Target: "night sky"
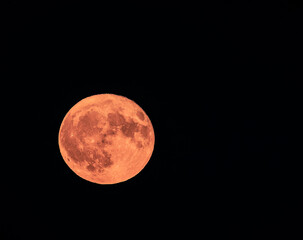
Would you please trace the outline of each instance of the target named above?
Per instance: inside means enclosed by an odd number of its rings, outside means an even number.
[[[230,234],[237,235],[240,229],[248,235],[255,234],[257,229],[274,229],[296,210],[295,205],[299,200],[299,173],[296,136],[298,116],[298,89],[295,84],[300,78],[297,59],[299,30],[296,25],[302,7],[298,4],[277,2],[273,5],[260,7],[255,4],[231,4],[223,3],[191,8],[176,7],[150,8],[104,11],[74,10],[64,5],[58,10],[54,5],[40,6],[44,11],[36,11],[23,17],[10,18],[8,22],[13,30],[9,44],[8,71],[7,80],[14,94],[21,97],[22,127],[18,122],[21,150],[13,148],[15,155],[8,164],[12,166],[5,171],[1,186],[4,191],[4,216],[0,226],[0,239],[18,239],[25,236],[46,239],[42,236],[67,237],[82,236],[86,239],[106,236],[117,237],[164,237],[183,236],[190,239],[195,236]],[[124,96],[136,102],[149,116],[155,130],[155,145],[153,154],[147,166],[135,177],[123,183],[111,185],[98,185],[81,179],[68,168],[60,154],[58,143],[58,132],[64,116],[74,104],[86,97],[103,93],[111,93]],[[10,6],[15,15],[20,14],[25,6],[15,1]]]

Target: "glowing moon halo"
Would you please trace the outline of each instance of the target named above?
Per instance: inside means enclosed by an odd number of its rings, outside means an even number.
[[[155,141],[155,137],[153,127],[150,120],[144,111],[133,101],[125,97],[112,94],[100,94],[87,97],[76,104],[68,111],[61,124],[58,139],[60,151],[63,158],[72,171],[82,178],[91,182],[102,184],[112,184],[125,181],[137,175],[145,166],[148,162],[152,154]]]

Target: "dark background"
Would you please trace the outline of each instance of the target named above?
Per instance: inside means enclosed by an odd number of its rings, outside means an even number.
[[[145,7],[137,8],[126,6],[112,8],[63,4],[29,4],[12,1],[10,5],[10,16],[6,18],[8,28],[5,65],[5,78],[8,84],[2,92],[11,91],[16,101],[7,111],[18,116],[8,119],[13,126],[11,155],[1,183],[4,201],[0,228],[3,239],[18,238],[22,236],[87,237],[158,237],[183,236],[188,238],[209,234],[238,234],[257,235],[257,231],[280,232],[285,228],[284,221],[297,211],[296,205],[300,198],[299,185],[300,179],[297,134],[299,90],[297,83],[302,78],[297,69],[300,65],[299,32],[299,23],[302,6],[294,0],[259,6],[253,3],[218,2],[201,6]],[[156,138],[154,151],[149,163],[139,175],[123,183],[106,186],[90,183],[76,176],[65,164],[60,154],[58,144],[58,131],[64,116],[72,106],[85,97],[103,93],[111,93],[121,95],[133,100],[145,110],[152,122]],[[15,106],[22,110],[16,114]]]

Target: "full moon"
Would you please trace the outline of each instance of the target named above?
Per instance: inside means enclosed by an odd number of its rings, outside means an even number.
[[[147,115],[134,101],[122,96],[111,94],[100,94],[85,98],[74,105],[66,114],[61,124],[59,132],[58,140],[60,152],[64,160],[72,171],[85,180],[99,184],[113,184],[125,181],[137,175],[146,165],[150,159],[154,148],[155,138],[153,127],[151,122]]]

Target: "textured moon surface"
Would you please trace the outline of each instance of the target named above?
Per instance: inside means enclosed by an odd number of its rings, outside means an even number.
[[[153,127],[151,121],[143,110],[133,101],[125,97],[112,94],[101,94],[88,97],[80,101],[70,109],[64,118],[60,127],[58,141],[61,154],[67,165],[80,177],[91,182],[102,184],[112,184],[125,181],[137,175],[145,166],[151,157],[154,148],[155,138]]]

